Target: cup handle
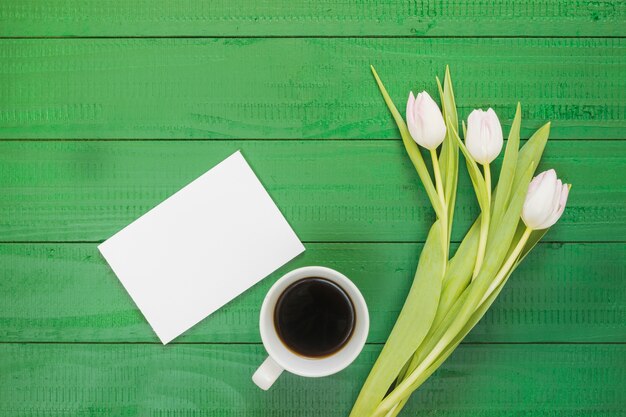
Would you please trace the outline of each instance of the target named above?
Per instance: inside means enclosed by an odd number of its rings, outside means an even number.
[[[284,370],[273,358],[268,356],[266,360],[262,364],[256,371],[252,377],[253,382],[260,388],[264,390],[268,390],[274,383]]]

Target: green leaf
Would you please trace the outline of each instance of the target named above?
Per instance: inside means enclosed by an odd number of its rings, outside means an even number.
[[[469,153],[467,149],[456,131],[452,126],[450,121],[448,118],[447,123],[448,129],[452,131],[454,137],[465,158],[468,170],[477,198],[481,211],[488,209],[489,205],[485,181],[481,172],[478,166]]]
[[[451,123],[455,130],[458,130],[458,118],[454,96],[454,94],[449,68],[447,65],[446,67],[443,92],[444,90],[445,102],[444,109],[446,116],[450,118]]]
[[[515,188],[509,205],[498,228],[489,235],[486,251],[488,255],[485,259],[483,267],[476,280],[482,276],[488,279],[490,274],[495,274],[503,261],[514,237],[521,215],[522,207],[526,197],[527,188],[535,168],[535,166],[532,162],[520,176],[520,180]]]
[[[523,172],[532,164],[534,164],[535,170],[537,168],[549,136],[550,130],[550,123],[547,123],[536,131],[521,149],[518,156],[517,167],[513,183],[513,189],[516,189],[519,185],[519,183],[522,179]]]
[[[448,65],[446,67],[443,92],[438,78],[437,81],[440,92],[443,96],[442,101],[444,121],[449,118],[454,129],[453,133],[448,129],[446,136],[447,150],[445,157],[447,158],[446,167],[447,167],[446,178],[444,182],[444,188],[445,200],[448,205],[448,228],[449,234],[448,239],[449,241],[452,228],[458,180],[459,161],[459,154],[458,145],[454,137],[454,133],[458,128],[458,117],[450,73]]]
[[[400,114],[379,77],[373,66],[370,67],[383,97],[399,129],[403,143],[410,158],[419,176],[432,205],[439,218],[443,209],[440,202],[435,188],[418,146],[411,136],[404,120]]]
[[[491,227],[497,227],[508,204],[515,174],[518,156],[520,139],[521,115],[521,106],[519,102],[517,108],[507,142],[502,167],[500,173],[497,190],[495,194],[491,222]]]
[[[430,329],[424,341],[416,351],[407,365],[401,372],[398,377],[398,381],[402,381],[406,375],[414,370],[424,358],[428,348],[433,348],[430,342],[439,329],[441,324],[470,282],[478,248],[480,225],[480,217],[479,217],[462,241],[454,256],[449,263],[444,278],[441,295],[436,314]]]
[[[445,275],[440,303],[440,308],[441,312],[438,311],[437,316],[439,316],[449,309],[450,307],[469,284],[476,259],[478,247],[480,231],[480,216],[479,216],[463,239],[454,256],[450,261]],[[436,317],[435,322],[439,323]]]
[[[440,294],[446,261],[444,255],[440,222],[438,219],[431,228],[421,254],[413,283],[400,314],[388,339],[362,388],[350,416],[369,416],[378,405],[404,365],[422,342],[430,328],[436,312]]]
[[[417,379],[411,387],[405,391],[398,405],[391,414],[391,416],[397,415],[408,399],[411,393],[415,391],[440,365],[452,352],[453,348],[444,358],[438,357],[432,365],[419,375]],[[422,362],[435,346],[438,341],[442,333],[438,332],[438,336],[424,341],[423,348],[421,347],[416,353],[414,362],[411,364],[412,368],[406,374],[408,375],[416,369],[418,365]],[[459,302],[454,305],[447,315],[449,315],[448,319],[454,317],[460,310],[467,297],[468,293],[464,293],[461,297]],[[442,356],[446,351],[443,351]],[[379,415],[378,413],[373,416]],[[387,417],[389,414],[385,414]]]
[[[522,251],[519,258],[513,266],[503,281],[485,301],[472,315],[460,333],[446,349],[433,365],[428,370],[428,374],[423,378],[422,382],[428,378],[454,350],[482,318],[496,299],[511,275],[514,271],[528,254],[536,245],[546,233],[548,229],[543,230],[534,231]],[[511,250],[516,246],[525,228],[522,223],[521,231],[516,237],[511,245]],[[417,389],[419,385],[414,388]]]
[[[494,276],[496,275],[515,242],[517,227],[519,224],[522,207],[525,200],[526,192],[529,183],[535,166],[532,162],[522,174],[518,185],[514,192],[513,196],[499,228],[492,233],[493,238],[488,243],[486,252],[488,255],[485,259],[482,270],[477,277],[468,287],[467,291],[469,291],[468,302],[461,311],[460,316],[465,316],[472,313],[482,299],[483,295],[488,288]],[[457,322],[455,327],[459,327]]]
[[[443,141],[441,147],[438,160],[439,160],[440,169],[443,186],[445,191],[446,185],[448,181],[448,175],[449,151],[450,143],[449,138],[449,134],[450,133],[446,132],[446,136]],[[441,110],[445,121],[445,96],[440,81],[438,77],[436,77],[436,81],[440,98],[441,106]]]

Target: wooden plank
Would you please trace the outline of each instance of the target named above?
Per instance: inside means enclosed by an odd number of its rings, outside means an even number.
[[[143,342],[158,343],[157,338],[113,273],[99,254],[95,244],[0,244],[0,342]],[[626,273],[626,243],[614,244],[540,244],[513,277],[500,298],[467,339],[475,342],[626,342],[626,295],[622,280]],[[260,305],[271,284],[288,270],[305,265],[326,265],[341,271],[353,279],[363,292],[369,306],[371,317],[370,342],[382,343],[386,340],[409,288],[422,244],[307,244],[307,252],[189,331],[174,342],[259,342],[258,319]]]
[[[62,0],[6,0],[0,4],[0,36],[312,36],[361,36],[366,35],[389,36],[587,36],[623,36],[626,22],[626,6],[623,1],[613,0],[584,3],[572,0],[549,1],[531,0],[520,2],[513,0],[495,0],[488,2],[468,2],[460,0],[392,1],[331,1],[313,2],[302,0],[278,0],[255,2],[243,0],[152,0],[109,0],[105,3],[92,1]]]
[[[441,75],[446,64],[452,68],[461,115],[466,116],[473,108],[492,106],[500,113],[505,128],[510,125],[518,99],[523,103],[524,135],[551,119],[553,123],[553,138],[569,139],[626,138],[626,38],[567,39],[463,38],[437,39],[327,39],[278,38],[272,39],[88,39],[0,40],[0,138],[148,138],[275,138],[398,138],[398,134],[371,75],[369,65],[374,63],[401,109],[410,89],[435,91],[434,75]]]
[[[346,416],[359,388],[378,352],[380,346],[368,346],[353,365],[339,374],[325,378],[304,378],[285,373],[271,390],[264,392],[252,384],[251,376],[266,354],[261,345],[179,345],[163,347],[156,345],[90,345],[0,344],[0,416],[106,416],[167,415],[172,416],[309,417]],[[513,416],[526,417],[541,415],[557,417],[623,416],[623,389],[626,382],[625,345],[465,345],[460,347],[433,377],[412,397],[402,416],[427,415],[450,417],[472,416],[489,417]]]
[[[433,219],[432,209],[400,141],[134,141],[0,142],[0,184],[3,194],[0,204],[0,241],[100,241],[106,239],[236,150],[241,149],[277,204],[303,241],[423,241]],[[551,241],[623,241],[626,234],[626,178],[623,174],[625,167],[626,141],[556,141],[549,144],[540,169],[554,167],[566,181],[575,184],[564,216],[546,238]],[[458,241],[479,213],[466,171],[462,168],[453,239]]]

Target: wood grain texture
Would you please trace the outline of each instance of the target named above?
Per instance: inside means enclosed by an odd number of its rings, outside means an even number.
[[[479,38],[419,39],[274,39],[90,39],[0,40],[0,138],[120,138],[124,139],[193,138],[360,138],[398,138],[398,133],[371,75],[369,65],[374,64],[401,109],[410,90],[436,92],[434,77],[451,64],[460,113],[464,118],[473,108],[493,106],[499,113],[506,129],[510,123],[518,100],[523,103],[524,135],[551,119],[554,139],[626,139],[626,39],[509,39]]]
[[[523,138],[551,119],[552,138],[540,169],[553,167],[574,186],[565,215],[510,280],[497,302],[443,367],[413,397],[402,416],[479,417],[622,417],[626,408],[626,286],[626,2],[619,0],[387,0],[100,0],[4,0],[0,2],[0,135],[0,296],[0,417],[40,416],[315,417],[345,416],[394,321],[406,293],[433,213],[400,143],[397,131],[368,70],[374,64],[401,110],[410,90],[436,92],[434,79],[450,63],[461,117],[477,107],[494,107],[507,133],[518,99],[523,104]],[[95,246],[239,148],[306,245],[308,251],[163,348]],[[258,390],[249,379],[266,354],[258,337],[258,308],[268,288],[283,273],[297,266],[324,264],[348,274],[363,291],[371,311],[370,342],[354,365],[336,376],[307,380],[286,373],[269,393]],[[478,212],[466,173],[462,170],[454,239],[458,241]]]
[[[380,348],[368,345],[353,366],[338,374],[327,378],[303,378],[285,373],[270,391],[263,392],[249,379],[266,354],[261,345],[177,345],[164,347],[156,345],[88,345],[0,344],[0,416],[144,416],[333,417],[346,415],[360,385]],[[516,416],[521,417],[549,416],[554,417],[623,416],[623,390],[626,380],[625,356],[626,345],[465,345],[460,347],[442,367],[412,398],[402,416],[427,415],[449,417],[475,416],[486,417]]]
[[[0,342],[159,342],[147,323],[93,244],[2,244],[0,250]],[[626,292],[622,281],[626,271],[626,243],[614,244],[540,244],[510,280],[506,289],[484,318],[468,337],[469,342],[626,342]],[[187,332],[173,343],[204,342],[259,342],[258,323],[259,308],[266,293],[275,280],[291,269],[307,265],[325,265],[341,271],[353,280],[361,290],[368,303],[371,319],[369,342],[381,343],[386,340],[410,286],[422,244],[307,244],[307,251],[293,262],[282,268]]]
[[[305,241],[343,242],[350,241],[423,241],[433,219],[432,209],[400,141],[164,141],[0,142],[0,186],[4,195],[0,202],[0,241],[100,241],[106,239],[235,151],[240,149],[300,238]],[[555,141],[548,144],[540,169],[555,168],[562,178],[574,185],[564,216],[545,238],[550,241],[623,241],[626,234],[626,178],[623,174],[626,164],[626,141]],[[462,168],[453,239],[459,240],[479,214],[466,170]]]
[[[471,2],[459,0],[340,1],[270,0],[252,2],[244,0],[122,0],[92,1],[70,0],[4,0],[0,5],[0,36],[321,36],[476,36],[623,36],[626,22],[626,4],[618,0],[596,1],[564,0],[494,0],[487,2]]]

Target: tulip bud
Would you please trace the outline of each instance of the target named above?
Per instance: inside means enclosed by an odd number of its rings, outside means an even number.
[[[526,226],[534,230],[538,230],[545,229],[552,226],[561,216],[565,208],[569,192],[569,185],[563,183],[558,179],[555,170],[551,169],[540,174],[533,179],[529,185],[528,190],[522,212],[522,219]]]
[[[493,109],[489,108],[486,112],[481,109],[477,109],[471,112],[468,118],[468,123],[465,142],[468,151],[475,161],[484,165],[491,163],[497,157],[501,151],[503,146],[503,135],[501,126],[498,117]]]
[[[417,95],[417,99],[411,91],[407,104],[406,115],[408,129],[413,139],[420,145],[430,150],[436,149],[444,140],[446,133],[446,126],[441,111],[435,102],[427,92],[423,91]]]

